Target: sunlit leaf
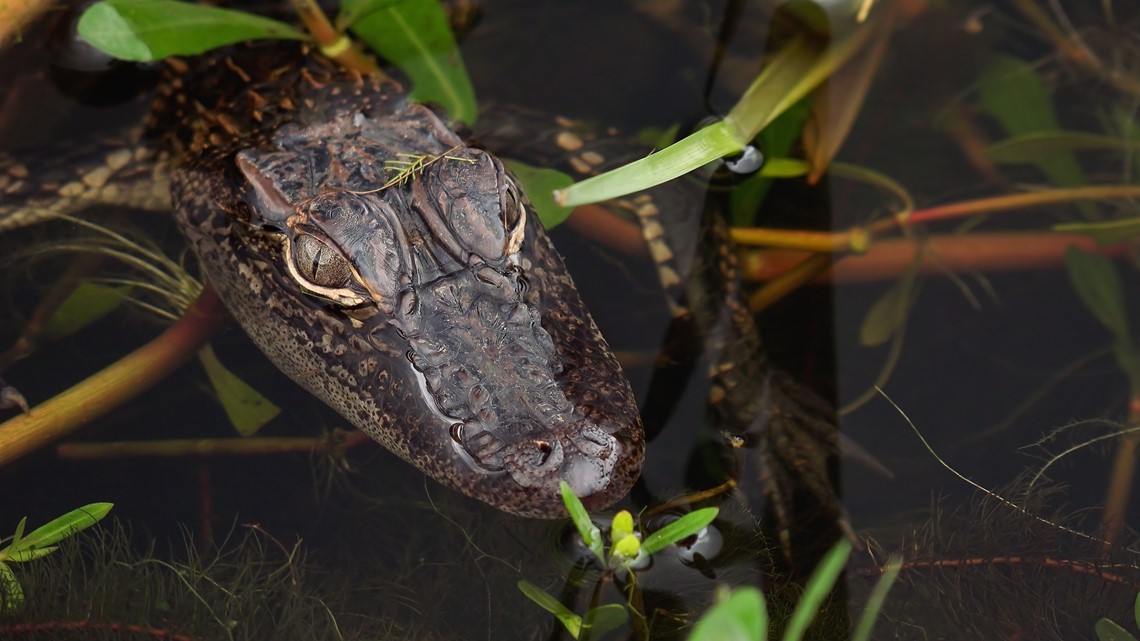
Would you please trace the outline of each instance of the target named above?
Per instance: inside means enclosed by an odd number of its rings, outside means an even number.
[[[562,223],[572,212],[574,208],[562,206],[556,203],[552,193],[573,183],[573,179],[565,173],[550,168],[538,168],[513,159],[504,159],[504,164],[515,175],[546,229],[550,229]]]
[[[716,604],[697,621],[688,637],[688,641],[765,641],[767,637],[768,619],[765,600],[761,592],[755,588],[748,587],[736,590],[728,599]]]
[[[641,545],[646,554],[653,554],[676,542],[684,539],[699,532],[715,520],[719,512],[718,508],[712,507],[701,509],[688,513],[649,535]]]
[[[437,103],[445,108],[452,119],[472,124],[477,114],[474,91],[461,58],[446,16],[437,0],[407,0],[398,4],[374,11],[353,25],[352,31],[383,57],[403,70],[413,81],[409,97],[416,101]]]
[[[912,267],[906,271],[902,279],[897,282],[873,304],[864,318],[860,330],[860,343],[865,346],[875,346],[883,344],[892,338],[905,323],[910,306],[912,304],[913,290],[917,269]]]
[[[0,563],[0,599],[3,603],[3,607],[1,611],[7,614],[13,614],[22,610],[25,600],[23,589],[18,579],[12,571],[10,567],[4,563]]]
[[[822,604],[831,592],[839,576],[845,567],[853,545],[846,539],[840,539],[818,564],[808,581],[784,632],[783,641],[800,641],[812,621],[817,617]]]
[[[47,339],[56,339],[71,335],[104,317],[122,304],[125,296],[129,294],[131,288],[123,286],[111,287],[85,282],[79,284],[55,310],[48,320],[43,330],[43,337]]]
[[[866,606],[860,616],[859,622],[849,641],[867,641],[870,637],[872,631],[889,591],[898,577],[902,567],[902,557],[895,555],[888,560],[885,571],[876,583],[868,599]]]
[[[987,65],[980,80],[979,96],[986,111],[1000,122],[1008,135],[1015,137],[1044,132],[1055,132],[1060,129],[1054,111],[1052,97],[1034,67],[1019,59],[1008,56],[996,56]],[[1085,177],[1075,157],[1070,153],[1059,153],[1040,158],[1034,163],[1055,186],[1073,186],[1085,184]]]
[[[560,490],[563,501],[571,519],[587,547],[595,554],[600,561],[605,561],[602,536],[598,527],[594,524],[584,506],[566,481],[560,481]]]
[[[208,345],[199,350],[199,360],[205,370],[219,401],[237,432],[243,436],[251,436],[280,413],[280,408],[274,404],[226,368],[218,359],[211,346]]]
[[[77,26],[80,37],[102,51],[120,59],[142,62],[156,61],[169,56],[198,54],[222,46],[255,39],[308,39],[304,33],[284,23],[243,12],[172,0],[103,0],[90,6],[82,15]]]
[[[619,604],[611,603],[594,608],[588,611],[583,618],[582,627],[590,638],[599,638],[607,632],[618,628],[625,624],[628,619],[628,613],[625,607]]]
[[[518,589],[528,598],[540,607],[554,615],[564,626],[571,635],[577,640],[580,636],[583,624],[582,618],[570,610],[554,597],[537,586],[525,580],[519,580],[517,584]]]
[[[1134,636],[1121,626],[1106,618],[1102,618],[1095,623],[1094,630],[1098,641],[1137,641]]]
[[[1065,261],[1071,281],[1086,308],[1118,339],[1129,340],[1129,330],[1124,301],[1123,288],[1119,275],[1111,260],[1070,246],[1066,252]]]
[[[54,519],[23,537],[18,544],[10,546],[8,550],[10,554],[22,553],[55,545],[60,541],[95,524],[106,516],[113,507],[112,503],[101,502],[89,504],[71,511]]]
[[[1140,237],[1140,216],[1117,220],[1101,222],[1090,222],[1068,223],[1055,225],[1051,228],[1057,232],[1083,234],[1090,237],[1100,246],[1107,246]]]

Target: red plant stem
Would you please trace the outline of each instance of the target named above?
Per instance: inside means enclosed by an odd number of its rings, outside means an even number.
[[[876,240],[866,254],[845,256],[838,259],[828,273],[818,278],[816,282],[854,283],[892,280],[913,263],[916,252],[922,249],[927,253],[919,268],[922,273],[1025,270],[1057,266],[1063,263],[1066,249],[1070,246],[1105,255],[1119,255],[1125,252],[1123,245],[1100,249],[1088,236],[1047,232],[997,232],[950,236],[936,236],[925,239],[922,243],[908,239]],[[810,252],[790,250],[745,251],[742,263],[744,278],[767,281],[786,272],[809,256]]]
[[[1096,577],[1106,581],[1140,589],[1140,581],[1117,574],[1104,571],[1092,564],[1084,562],[1046,557],[1028,557],[1017,555],[1010,556],[976,557],[957,559],[914,560],[901,563],[901,571],[914,571],[932,569],[960,569],[998,565],[1013,565],[1041,566],[1065,570],[1078,574]],[[878,574],[884,574],[886,567],[880,567],[873,570]]]
[[[0,425],[0,468],[16,460],[28,453],[55,441],[123,404],[165,378],[203,345],[220,323],[224,313],[220,300],[211,286],[207,285],[193,305],[186,311],[180,320],[152,341],[99,372],[21,415],[15,417]]]
[[[174,633],[169,630],[129,624],[109,623],[103,623],[84,621],[61,622],[57,621],[47,621],[32,623],[19,623],[0,626],[0,638],[12,638],[23,635],[31,636],[40,635],[46,632],[85,630],[98,630],[142,636],[173,641],[196,641],[191,636]]]

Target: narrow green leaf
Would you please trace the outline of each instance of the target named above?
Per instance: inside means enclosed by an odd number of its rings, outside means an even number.
[[[57,550],[59,546],[48,546],[46,547],[39,547],[28,550],[21,550],[9,553],[7,560],[15,563],[32,561],[43,557]]]
[[[612,603],[594,608],[588,611],[583,618],[582,628],[588,638],[599,638],[607,632],[618,628],[625,624],[628,619],[628,612],[622,604]]]
[[[10,543],[10,547],[18,544],[22,540],[26,527],[27,517],[25,516],[19,521],[12,539]]]
[[[684,539],[700,531],[715,520],[719,512],[719,508],[711,507],[697,510],[686,514],[669,524],[649,535],[641,545],[646,554],[653,554],[676,542]]]
[[[92,503],[69,512],[54,519],[23,537],[18,545],[9,546],[9,553],[13,555],[54,545],[63,539],[68,537],[95,524],[106,516],[113,507],[113,503]]]
[[[821,606],[830,593],[846,564],[852,548],[851,543],[845,539],[840,539],[820,562],[813,572],[786,628],[783,637],[783,641],[801,641],[809,625],[818,615]]]
[[[1137,641],[1134,636],[1121,626],[1106,618],[1102,618],[1095,623],[1094,630],[1098,641]]]
[[[1100,246],[1107,246],[1130,240],[1140,236],[1140,216],[1102,222],[1089,222],[1069,223],[1054,225],[1052,229],[1057,232],[1082,234],[1090,237]]]
[[[917,271],[913,266],[906,271],[903,277],[872,305],[864,319],[860,329],[860,343],[867,347],[880,345],[888,341],[904,325],[912,300],[913,288]]]
[[[1139,147],[1138,143],[1113,136],[1083,132],[1065,131],[1037,131],[1011,137],[990,146],[986,151],[986,155],[995,162],[1002,163],[1036,164],[1048,156],[1067,153],[1078,150],[1107,150],[1120,151],[1133,150]]]
[[[645,189],[668,181],[716,159],[740,151],[744,145],[738,140],[732,127],[725,121],[720,121],[699,130],[664,149],[638,160],[600,175],[589,178],[558,191],[555,195],[556,202],[569,207],[606,200]]]
[[[777,158],[768,158],[758,173],[761,176],[768,178],[797,178],[806,175],[809,169],[807,162],[800,159],[775,157]]]
[[[344,0],[341,4],[335,23],[338,30],[342,32],[366,17],[378,11],[401,3],[408,0]]]
[[[0,600],[4,604],[0,612],[7,614],[14,614],[20,612],[24,606],[25,600],[23,589],[18,579],[8,565],[4,563],[0,563]]]
[[[75,288],[51,315],[42,331],[45,338],[56,339],[71,335],[99,320],[120,306],[132,288],[124,286],[111,287],[86,282],[78,284]]]
[[[857,626],[850,641],[867,641],[870,637],[872,631],[884,603],[887,595],[900,573],[902,565],[902,558],[896,555],[891,557],[886,564],[886,570],[876,583],[868,599],[866,606],[861,615]]]
[[[474,91],[461,58],[447,19],[437,0],[407,0],[398,4],[374,11],[352,26],[352,31],[384,58],[401,68],[411,78],[413,86],[409,96],[416,101],[438,103],[446,109],[452,119],[472,124],[477,115]]]
[[[573,179],[564,173],[553,169],[536,167],[511,159],[504,159],[504,163],[510,171],[518,180],[545,228],[550,229],[564,222],[573,210],[573,207],[562,206],[556,203],[553,197],[553,192],[573,184]]]
[[[1074,246],[1070,246],[1066,252],[1065,260],[1071,282],[1085,306],[1114,336],[1117,340],[1126,344],[1130,341],[1129,328],[1124,303],[1123,287],[1112,261],[1102,256],[1085,252]]]
[[[116,58],[141,62],[155,61],[169,56],[198,54],[222,46],[255,39],[308,39],[304,33],[284,23],[243,12],[171,0],[103,0],[90,6],[81,16],[77,27],[80,37],[98,49]]]
[[[562,498],[571,519],[587,547],[604,563],[605,559],[602,536],[599,528],[594,524],[584,506],[566,481],[560,481],[560,489]]]
[[[582,618],[570,610],[554,597],[537,586],[525,580],[519,580],[517,584],[519,590],[528,598],[540,607],[554,615],[564,626],[571,635],[577,640],[580,636],[583,625]]]
[[[689,636],[687,641],[765,641],[767,637],[768,619],[765,600],[761,592],[755,588],[748,587],[736,590],[728,599],[715,605],[698,620]]]
[[[231,423],[239,434],[246,437],[254,435],[266,424],[280,413],[280,408],[274,404],[226,368],[218,359],[211,346],[208,345],[199,350],[199,360],[205,370],[218,399]]]

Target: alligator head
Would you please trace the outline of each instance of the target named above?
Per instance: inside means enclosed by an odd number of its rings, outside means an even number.
[[[359,79],[348,85],[333,85],[303,76],[272,118],[259,119],[225,145],[195,126],[199,141],[188,143],[171,181],[175,215],[228,308],[258,346],[283,371],[385,447],[444,484],[508,512],[541,518],[563,515],[558,486],[565,479],[590,508],[604,507],[626,494],[640,472],[644,449],[641,423],[630,387],[523,193],[495,155],[465,144],[432,110],[406,102],[397,87]],[[213,115],[203,117],[232,131],[232,120]]]

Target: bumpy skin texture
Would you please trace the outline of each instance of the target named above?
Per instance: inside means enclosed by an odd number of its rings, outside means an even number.
[[[164,131],[175,160],[171,183],[175,217],[229,309],[252,339],[280,369],[382,445],[442,483],[506,511],[531,517],[554,517],[564,514],[557,486],[565,479],[593,510],[624,497],[640,473],[644,453],[643,430],[631,390],[617,362],[585,308],[561,260],[524,199],[496,157],[465,145],[430,109],[407,103],[399,86],[340,71],[294,48],[275,45],[250,47],[173,74],[153,118],[152,131]],[[412,160],[402,153],[425,157],[426,165],[394,185],[384,162]]]

